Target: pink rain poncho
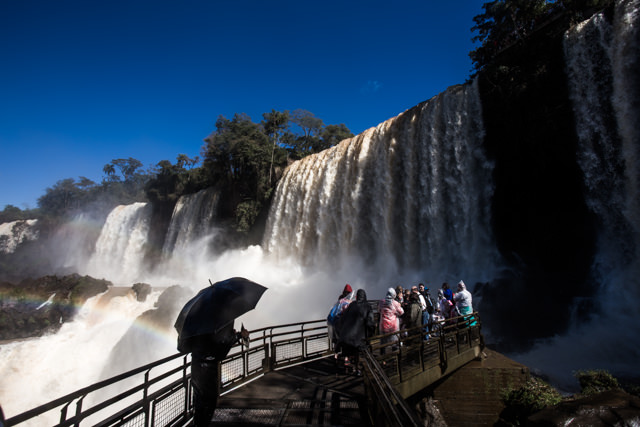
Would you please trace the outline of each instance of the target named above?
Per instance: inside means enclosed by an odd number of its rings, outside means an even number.
[[[396,297],[396,293],[393,288],[389,288],[386,295],[385,299],[381,300],[378,307],[380,315],[379,329],[381,334],[384,334],[399,331],[399,318],[405,313],[399,302],[394,299]]]

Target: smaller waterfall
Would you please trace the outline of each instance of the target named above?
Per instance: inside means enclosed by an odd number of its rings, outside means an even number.
[[[149,230],[149,220],[152,206],[145,203],[135,203],[130,205],[122,205],[117,207],[109,214],[96,243],[95,250],[87,266],[87,274],[96,277],[105,277],[115,283],[130,285],[133,281],[137,280],[144,271],[144,259]]]
[[[163,251],[165,258],[169,259],[174,252],[180,252],[186,249],[197,240],[208,236],[212,231],[212,221],[215,217],[220,193],[212,188],[209,188],[190,195],[181,196],[176,205],[173,212],[170,225],[166,236]]]
[[[34,218],[30,220],[21,220],[0,224],[0,253],[13,253],[19,245],[25,241],[31,240],[35,240],[38,238],[38,234],[34,227],[37,222]]]

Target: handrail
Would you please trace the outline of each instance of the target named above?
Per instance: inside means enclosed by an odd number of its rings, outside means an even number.
[[[40,415],[50,410],[65,404],[70,405],[74,400],[85,397],[90,393],[95,391],[117,383],[125,379],[127,379],[139,373],[147,371],[165,364],[181,357],[187,357],[183,354],[177,353],[146,365],[134,369],[80,389],[32,409],[10,418],[5,421],[7,426],[15,425]]]
[[[192,407],[190,373],[191,358],[189,354],[177,353],[172,355],[88,386],[7,419],[4,425],[14,426],[48,413],[59,407],[60,415],[57,427],[70,426],[79,426],[90,417],[102,411],[110,411],[98,425],[113,426],[123,424],[135,417],[144,418],[144,425],[151,425],[150,420],[154,418],[154,412],[159,399],[174,400],[174,406],[181,406],[180,411],[162,424],[153,425],[179,425],[180,420],[187,422],[192,418]],[[323,356],[329,353],[329,348],[325,320],[314,320],[267,327],[258,329],[250,332],[249,346],[235,345],[226,359],[220,363],[223,374],[220,379],[219,390],[224,392],[271,370],[279,369],[290,364]],[[103,399],[99,403],[87,408],[82,408],[88,396],[95,396],[100,392],[105,393],[108,387],[121,385],[143,373],[143,379],[125,390]],[[260,359],[260,366],[256,368],[250,366],[250,358],[257,355]],[[277,359],[281,347],[283,351],[298,351],[282,359]],[[125,399],[135,399],[137,394],[141,394],[140,398],[122,409]],[[313,342],[320,343],[320,350],[310,351],[308,347]],[[68,409],[75,403],[76,408],[73,414],[68,414]],[[152,376],[151,372],[158,369],[162,371]],[[235,363],[242,359],[241,367]],[[155,385],[158,389],[152,390]]]
[[[367,382],[365,389],[367,393],[369,402],[374,403],[369,405],[375,412],[372,417],[372,421],[373,425],[396,426],[419,426],[424,425],[410,408],[404,399],[397,391],[391,383],[369,348],[365,348],[363,351],[365,370],[365,379]]]
[[[377,360],[385,365],[383,369],[389,379],[403,396],[407,397],[419,389],[440,379],[479,355],[484,345],[479,314],[475,312],[470,314],[432,323],[430,331],[425,331],[425,325],[415,327],[395,332],[375,336],[368,339],[368,345]],[[397,337],[396,341],[385,339],[393,336]]]
[[[191,363],[190,355],[177,353],[78,390],[5,420],[5,426],[14,426],[59,409],[60,414],[58,423],[50,422],[46,423],[57,427],[78,426],[101,413],[99,422],[94,420],[93,425],[112,427],[132,424],[157,427],[186,425],[191,421],[193,414],[190,367]],[[249,346],[237,345],[233,347],[228,357],[220,362],[219,391],[225,393],[272,370],[281,369],[289,365],[331,355],[325,319],[259,328],[250,332]],[[370,408],[379,408],[378,404],[389,405],[393,418],[390,424],[409,425],[415,423],[414,415],[403,401],[402,383],[412,378],[399,375],[387,376],[388,365],[383,369],[378,361],[396,358],[394,365],[399,366],[407,352],[401,346],[399,351],[374,358],[373,352],[384,347],[379,341],[387,335],[374,336],[369,340],[370,348],[365,352],[366,378],[377,403]],[[443,374],[448,373],[449,347],[455,345],[457,354],[466,351],[461,345],[465,333],[467,346],[482,344],[478,314],[456,318],[456,325],[441,324],[438,348],[439,359],[434,362]],[[411,330],[405,330],[394,334],[409,334],[401,337],[400,342],[406,342],[415,337]],[[84,409],[88,395],[95,399],[100,392],[99,402]],[[420,368],[423,373],[433,368],[433,363],[426,365],[421,354]],[[74,415],[67,415],[68,410],[75,403]],[[129,386],[124,382],[136,380],[136,385]],[[424,333],[421,326],[417,335],[422,338]],[[106,390],[111,387],[118,387],[125,390]],[[135,378],[143,373],[142,381]]]

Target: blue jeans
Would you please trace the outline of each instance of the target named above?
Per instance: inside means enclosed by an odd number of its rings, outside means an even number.
[[[422,314],[422,322],[425,326],[424,330],[426,334],[427,333],[430,331],[430,314],[425,309]]]

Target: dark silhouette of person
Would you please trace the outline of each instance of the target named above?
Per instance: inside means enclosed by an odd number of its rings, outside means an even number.
[[[375,327],[375,322],[373,312],[367,301],[366,292],[362,289],[358,289],[355,302],[351,303],[342,314],[337,322],[338,336],[339,343],[345,356],[350,358],[352,364],[350,368],[355,374],[360,375],[359,364],[359,352],[365,347],[367,343],[366,339],[373,334]]]
[[[194,427],[209,426],[217,405],[219,393],[218,363],[225,358],[234,344],[240,340],[248,340],[249,332],[242,326],[241,332],[237,332],[233,327],[233,320],[215,334],[200,335],[190,338],[192,358],[191,377],[194,394]]]

